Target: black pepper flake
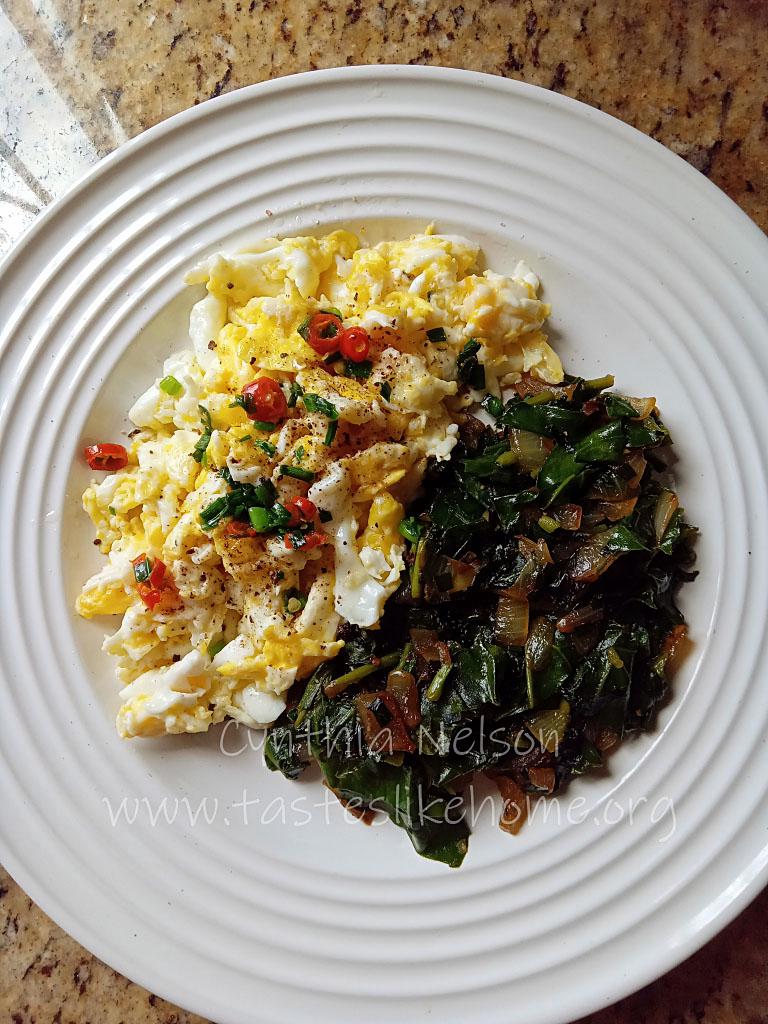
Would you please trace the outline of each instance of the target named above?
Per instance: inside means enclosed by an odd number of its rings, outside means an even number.
[[[217,346],[215,340],[211,339],[209,341],[207,346],[209,350],[215,350]]]
[[[234,288],[234,284],[232,282],[228,282],[226,286],[230,290]]]

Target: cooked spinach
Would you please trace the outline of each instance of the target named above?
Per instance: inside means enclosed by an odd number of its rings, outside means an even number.
[[[571,778],[602,765],[607,751],[628,733],[650,728],[668,690],[668,672],[686,629],[675,599],[680,585],[692,579],[694,530],[663,480],[670,437],[650,399],[633,399],[608,391],[614,380],[567,377],[563,385],[544,385],[525,376],[508,402],[488,395],[482,405],[496,420],[492,428],[468,415],[450,461],[428,465],[422,492],[399,529],[406,542],[406,571],[376,630],[342,626],[343,651],[302,684],[290,709],[269,732],[266,764],[293,780],[313,758],[320,766],[327,785],[342,799],[387,814],[423,855],[457,867],[466,852],[469,832],[456,782],[487,771],[533,796],[561,791]],[[479,343],[471,341],[459,357],[458,377],[468,387],[482,387]]]

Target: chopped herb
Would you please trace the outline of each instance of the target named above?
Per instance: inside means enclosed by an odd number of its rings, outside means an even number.
[[[338,317],[340,320],[343,319],[342,314],[338,308],[334,307],[331,307],[320,310],[321,313],[329,314]]]
[[[299,398],[304,395],[304,391],[301,385],[295,381],[291,381],[289,395],[287,402],[287,406],[291,408],[295,407]]]
[[[447,336],[444,328],[440,327],[436,327],[426,331],[428,341],[435,343],[441,343],[446,342]]]
[[[174,397],[181,393],[182,389],[182,384],[172,375],[166,375],[159,383],[159,388],[170,396]]]
[[[285,610],[291,614],[295,614],[303,610],[307,603],[307,595],[295,588],[290,588],[283,593],[283,601]]]
[[[275,445],[265,440],[257,439],[254,444],[272,458],[276,454],[277,450]]]
[[[415,517],[403,518],[399,525],[399,531],[402,536],[410,542],[414,544],[419,540],[423,532],[423,528]]]
[[[134,576],[137,583],[144,583],[149,579],[152,569],[152,565],[150,560],[146,554],[142,559],[133,563]]]
[[[211,418],[210,414],[206,407],[199,405],[198,408],[200,413],[203,431],[192,452],[192,456],[196,462],[203,464],[207,449],[210,442],[213,430]]]
[[[314,393],[305,393],[303,397],[304,405],[307,411],[322,413],[332,420],[337,420],[339,415],[338,411],[334,405],[329,401]]]
[[[226,646],[228,642],[223,634],[222,634],[209,642],[207,646],[207,654],[212,659]]]
[[[387,381],[379,382],[379,387],[382,397],[385,401],[389,401],[391,397],[392,391],[391,385]]]
[[[113,506],[109,506],[108,509],[109,513],[113,516],[117,514],[116,510]]]
[[[297,462],[301,463],[306,453],[304,447],[300,444],[295,450],[295,454]]]
[[[311,482],[315,480],[315,473],[309,470],[294,466],[279,466],[279,474],[282,476],[286,476],[307,482]]]
[[[272,517],[269,509],[257,506],[249,508],[248,513],[251,526],[257,531],[262,532],[267,530],[273,527]]]
[[[490,414],[496,418],[499,418],[502,414],[504,410],[504,406],[502,400],[496,396],[489,394],[483,399],[481,404],[483,408],[487,410]]]
[[[481,347],[479,342],[475,339],[470,339],[463,348],[457,359],[457,377],[464,383],[475,389],[483,389],[485,385],[485,370],[478,360],[477,355]]]
[[[560,525],[557,520],[550,516],[545,514],[540,517],[538,521],[538,524],[541,529],[548,533],[552,533],[559,529]]]
[[[332,445],[336,435],[338,427],[338,420],[329,420],[324,441],[324,443],[327,447]]]
[[[246,434],[238,439],[241,443],[252,439],[252,435],[250,434]],[[257,442],[257,444],[261,444],[265,442]]]
[[[215,499],[206,506],[201,512],[200,516],[201,524],[207,529],[211,529],[217,525],[222,519],[230,515],[230,504],[228,496],[222,496]]]
[[[274,432],[276,428],[276,424],[264,421],[254,420],[252,424],[254,428],[261,431],[270,433]]]
[[[367,379],[371,374],[373,366],[371,360],[363,360],[356,362],[349,360],[344,360],[343,369],[344,375],[351,378],[362,379]]]
[[[297,331],[304,341],[308,341],[309,337],[310,324],[313,314],[308,314],[302,322],[297,326]]]

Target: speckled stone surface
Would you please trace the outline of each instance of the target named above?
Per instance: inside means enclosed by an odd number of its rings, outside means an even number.
[[[179,110],[241,86],[283,74],[346,64],[406,62],[463,67],[517,78],[563,92],[620,117],[670,147],[717,183],[766,231],[768,221],[768,0],[450,0],[309,0],[0,0],[0,251],[7,249],[41,208],[87,166],[131,136]],[[198,1024],[202,1019],[171,1006],[129,982],[91,956],[50,921],[9,878],[0,872],[0,1024]],[[595,1024],[768,1024],[768,892],[699,954],[641,992],[587,1020]]]

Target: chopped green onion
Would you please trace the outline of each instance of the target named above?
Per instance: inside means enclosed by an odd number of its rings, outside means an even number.
[[[400,651],[382,656],[377,662],[359,666],[324,685],[323,689],[326,697],[335,697],[349,686],[360,681],[370,675],[378,671],[393,668],[398,662],[400,658]]]
[[[152,570],[151,562],[146,554],[141,561],[134,563],[133,567],[135,579],[137,583],[143,583],[148,580]]]
[[[315,473],[309,470],[303,469],[299,467],[291,466],[279,466],[279,474],[282,476],[287,476],[307,482],[311,482],[315,480]]]
[[[411,595],[413,599],[418,599],[421,595],[421,575],[426,559],[426,538],[421,535],[416,544],[415,555],[410,574],[410,581]]]
[[[275,455],[277,450],[275,446],[269,442],[257,438],[254,443],[259,448],[272,458]]]
[[[453,666],[449,664],[440,666],[425,692],[425,697],[432,702],[439,700],[442,694],[445,682]]]
[[[549,402],[557,398],[557,396],[555,392],[551,390],[543,390],[539,392],[528,396],[524,400],[527,405],[535,406]]]
[[[252,527],[259,532],[263,532],[271,528],[274,524],[269,510],[262,507],[255,506],[248,509],[249,519]]]
[[[159,383],[159,389],[171,396],[177,396],[182,390],[182,384],[172,375],[166,375]]]
[[[340,320],[343,319],[342,314],[338,308],[334,307],[328,307],[319,311],[322,313],[329,314],[338,317]]]
[[[303,397],[304,406],[308,412],[319,412],[325,415],[332,420],[337,420],[339,415],[338,411],[333,404],[320,396],[312,393],[305,393]]]
[[[267,507],[274,500],[276,493],[274,486],[270,480],[262,480],[260,483],[252,486],[251,495],[251,500],[247,503],[263,507]]]
[[[333,517],[331,512],[327,510],[323,509],[319,509],[318,514],[320,522],[325,523],[330,522]]]
[[[109,506],[108,509],[109,513],[113,516],[117,514],[116,510],[113,506]]]
[[[203,428],[203,432],[191,453],[194,460],[201,464],[205,464],[204,460],[208,445],[211,439],[213,428],[210,414],[206,407],[199,405],[198,407],[200,414]]]
[[[309,326],[313,314],[308,314],[302,322],[297,326],[297,331],[304,341],[308,341],[309,335]]]
[[[491,415],[497,418],[503,413],[504,408],[502,400],[496,396],[489,394],[484,399],[481,404]]]
[[[615,379],[613,375],[609,374],[599,378],[584,380],[582,386],[584,390],[592,392],[598,392],[611,387],[615,384]]]
[[[308,599],[306,595],[296,588],[290,588],[283,593],[283,601],[285,610],[290,613],[294,614],[304,609]]]
[[[559,529],[560,523],[551,516],[544,514],[538,519],[538,524],[541,529],[548,533],[552,533]]]
[[[209,642],[207,646],[207,654],[212,659],[226,646],[228,642],[223,634],[222,634]]]
[[[329,420],[324,440],[324,444],[328,446],[332,445],[336,435],[338,427],[338,420]]]
[[[417,543],[423,531],[421,526],[415,517],[403,518],[399,525],[399,532],[403,537],[412,543]]]
[[[241,443],[252,439],[252,435],[250,434],[246,434],[238,439]]]
[[[276,528],[280,529],[286,526],[291,521],[291,514],[285,506],[278,502],[276,502],[270,510],[272,520]]]
[[[475,389],[481,389],[485,387],[485,373],[484,366],[476,359],[481,347],[479,342],[473,338],[466,343],[457,359],[457,376],[464,383]]]
[[[610,646],[606,651],[606,656],[608,661],[615,669],[623,669],[625,664],[614,646]]]
[[[370,360],[363,360],[356,362],[349,360],[345,360],[343,366],[344,375],[351,378],[366,379],[371,375],[373,365]]]
[[[445,342],[448,339],[444,328],[440,327],[429,329],[426,333],[430,342],[437,343]]]
[[[304,395],[304,390],[298,382],[292,381],[290,385],[290,390],[287,402],[287,406],[291,408],[295,407],[298,399]]]
[[[200,521],[204,528],[211,529],[217,525],[225,516],[229,514],[230,504],[229,496],[222,496],[215,499],[206,506],[200,513]]]
[[[297,462],[301,463],[305,454],[306,454],[304,447],[300,444],[295,450],[295,454]]]
[[[253,427],[258,430],[271,433],[276,429],[276,424],[264,421],[254,420],[253,423]]]

